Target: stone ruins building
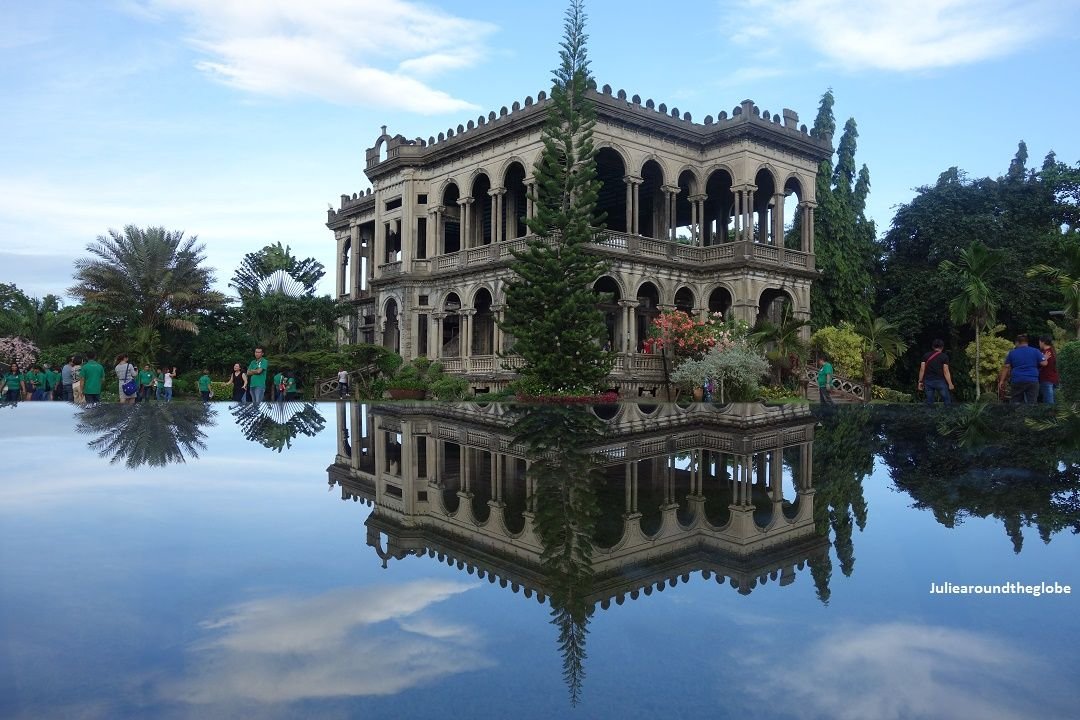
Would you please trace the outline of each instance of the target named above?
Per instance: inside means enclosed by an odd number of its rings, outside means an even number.
[[[661,356],[642,353],[648,324],[661,310],[678,308],[697,316],[716,311],[754,324],[761,316],[777,317],[783,302],[790,302],[796,318],[809,319],[811,285],[816,276],[813,245],[816,172],[819,162],[831,156],[831,138],[811,136],[794,111],[763,112],[750,100],[698,124],[689,114],[606,87],[590,92],[598,113],[594,137],[598,175],[603,184],[597,207],[607,217],[591,248],[610,262],[610,270],[595,283],[608,328],[607,344],[617,355],[610,384],[629,396],[655,389],[664,375]],[[328,211],[327,226],[335,235],[337,256],[336,293],[356,307],[344,332],[346,341],[380,343],[409,359],[422,355],[438,359],[448,372],[464,375],[475,390],[495,390],[513,378],[514,358],[501,356],[510,344],[497,324],[503,310],[503,285],[511,275],[512,249],[524,249],[529,232],[525,222],[532,212],[532,172],[541,151],[541,129],[550,99],[543,93],[424,140],[382,134],[366,153],[366,175],[373,187],[367,192],[341,196],[340,208]]]

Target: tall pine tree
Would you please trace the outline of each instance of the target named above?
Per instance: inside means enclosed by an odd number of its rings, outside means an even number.
[[[585,16],[582,0],[573,0],[566,14],[559,66],[554,72],[551,101],[542,134],[544,149],[533,172],[536,178],[535,215],[528,223],[536,237],[522,253],[515,252],[514,277],[507,285],[505,318],[502,327],[514,337],[511,352],[523,358],[520,386],[527,394],[582,394],[596,391],[612,367],[612,355],[601,349],[600,340],[606,331],[592,285],[605,269],[605,263],[585,251],[593,233],[592,225],[599,188],[592,135],[595,122],[595,109],[587,94],[591,79],[586,49]]]
[[[870,309],[874,300],[872,282],[879,256],[874,222],[865,216],[865,206],[870,187],[869,171],[865,164],[856,172],[855,154],[857,147],[858,129],[853,117],[846,122],[837,148],[835,168],[830,158],[820,163],[816,183],[815,240],[816,267],[823,275],[813,286],[811,297],[811,321],[814,328],[837,324],[842,320],[854,321]],[[830,137],[835,133],[836,125],[833,113],[834,98],[830,88],[822,97],[813,132],[816,137]]]

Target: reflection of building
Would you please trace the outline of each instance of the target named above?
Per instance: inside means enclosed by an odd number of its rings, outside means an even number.
[[[815,179],[819,162],[831,155],[830,138],[811,136],[791,109],[773,114],[746,100],[728,112],[693,123],[690,114],[606,87],[591,93],[598,115],[594,133],[597,171],[602,188],[596,205],[607,230],[589,248],[610,262],[610,270],[595,283],[608,328],[608,343],[617,356],[611,379],[627,389],[660,377],[660,359],[641,352],[648,322],[661,310],[678,308],[698,315],[715,310],[753,324],[760,315],[778,315],[780,303],[790,301],[796,318],[809,318],[811,282],[816,277],[813,242]],[[337,295],[355,305],[347,340],[380,343],[410,359],[422,355],[440,359],[448,372],[465,374],[475,387],[501,385],[514,361],[498,357],[510,345],[499,326],[512,251],[525,248],[529,232],[525,221],[533,215],[534,167],[542,149],[541,130],[550,100],[541,92],[534,103],[532,98],[424,140],[381,134],[367,151],[365,172],[373,187],[368,193],[341,196],[340,208],[328,212],[327,227],[336,234]]]
[[[604,607],[685,581],[698,570],[745,593],[769,579],[788,585],[806,562],[826,554],[829,541],[815,532],[811,475],[814,420],[807,406],[769,407],[749,403],[724,407],[620,404],[594,408],[604,422],[603,436],[586,447],[599,461],[598,514],[587,603]],[[377,406],[338,404],[338,454],[328,470],[330,485],[340,485],[343,499],[361,500],[373,507],[367,522],[369,543],[385,561],[426,554],[542,600],[552,592],[539,562],[542,547],[535,528],[534,489],[524,446],[516,444],[510,429],[513,411],[501,405]]]

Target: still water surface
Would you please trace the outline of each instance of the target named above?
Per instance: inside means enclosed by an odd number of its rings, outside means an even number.
[[[503,405],[294,404],[242,409],[223,404],[113,405],[81,410],[56,402],[0,408],[5,451],[0,490],[0,718],[408,717],[1075,718],[1080,629],[1077,595],[946,595],[930,593],[932,584],[1080,584],[1080,433],[1074,420],[1042,430],[1008,407],[946,415],[913,408],[624,405],[526,408]]]

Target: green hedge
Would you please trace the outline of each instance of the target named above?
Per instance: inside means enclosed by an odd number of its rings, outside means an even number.
[[[1066,402],[1080,402],[1080,340],[1066,343],[1057,349],[1057,367],[1059,372],[1062,396]]]

